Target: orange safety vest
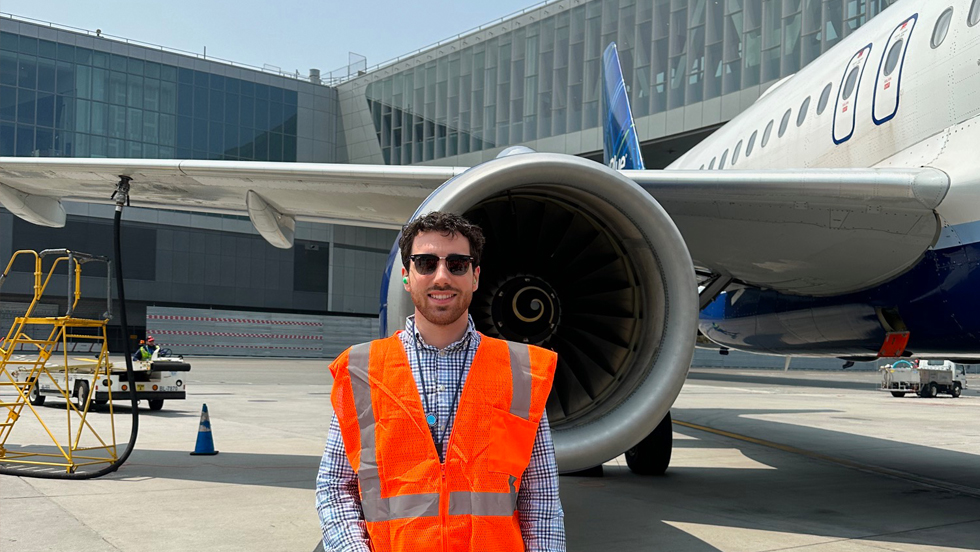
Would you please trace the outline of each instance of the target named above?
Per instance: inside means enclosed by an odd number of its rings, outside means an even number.
[[[348,459],[358,477],[361,505],[374,552],[437,550],[524,551],[516,507],[522,474],[528,466],[536,433],[553,380],[558,355],[542,348],[482,336],[463,388],[449,440],[445,463],[441,462],[426,422],[423,407],[404,347],[396,335],[349,348],[329,366],[334,378],[331,400],[338,419]]]

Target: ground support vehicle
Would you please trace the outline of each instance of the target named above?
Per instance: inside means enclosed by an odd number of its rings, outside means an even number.
[[[883,378],[880,390],[889,392],[896,397],[902,397],[909,393],[913,393],[925,398],[933,398],[941,394],[948,394],[955,398],[959,397],[964,389],[968,387],[964,368],[948,360],[930,361],[922,360],[916,365],[904,360],[900,360],[893,364],[882,367]]]
[[[128,382],[125,367],[116,367],[110,363],[107,370],[97,375],[94,363],[87,358],[69,358],[67,367],[56,363],[48,373],[41,375],[30,392],[29,399],[33,406],[42,406],[48,397],[66,398],[62,391],[67,391],[80,408],[91,397],[94,405],[105,405],[111,400],[127,404],[130,399]],[[182,400],[186,398],[186,374],[191,366],[180,357],[159,357],[155,354],[153,359],[134,363],[134,373],[137,398],[142,401],[146,401],[150,409],[155,411],[162,409],[165,399]],[[28,369],[12,370],[15,380],[26,383],[31,374]]]

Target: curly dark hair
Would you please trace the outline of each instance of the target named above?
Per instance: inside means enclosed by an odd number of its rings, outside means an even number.
[[[408,270],[410,261],[410,257],[415,237],[422,233],[427,232],[437,231],[448,237],[455,237],[458,233],[468,240],[474,268],[480,265],[485,239],[481,228],[460,215],[452,213],[435,211],[413,220],[403,227],[399,242],[403,266]]]

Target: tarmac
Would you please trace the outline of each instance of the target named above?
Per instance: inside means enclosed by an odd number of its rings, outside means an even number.
[[[621,457],[605,464],[603,477],[561,476],[561,491],[569,551],[619,550],[688,552],[801,550],[806,552],[980,550],[980,380],[957,399],[894,398],[875,389],[879,375],[873,372],[820,372],[694,368],[672,412],[675,432],[672,465],[663,478],[632,475]],[[314,480],[328,426],[330,377],[324,361],[194,358],[188,378],[188,400],[167,402],[159,413],[141,408],[139,440],[131,458],[119,471],[95,480],[69,481],[0,476],[0,552],[80,551],[314,550],[321,536],[314,503]],[[25,417],[6,443],[8,450],[51,446],[48,437]],[[202,404],[207,404],[217,456],[191,456],[197,438]],[[116,407],[117,440],[124,442],[129,434],[129,407]],[[64,404],[52,399],[39,410],[46,419],[64,417]],[[104,409],[94,414],[93,423],[107,423],[108,413]]]

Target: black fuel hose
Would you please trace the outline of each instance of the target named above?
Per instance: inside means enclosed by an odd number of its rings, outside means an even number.
[[[133,370],[131,353],[129,347],[129,333],[127,319],[123,276],[122,271],[121,240],[121,218],[123,205],[117,201],[114,219],[114,241],[115,275],[117,283],[117,296],[120,308],[120,319],[123,336],[123,351],[125,356],[127,379],[132,412],[132,425],[129,440],[126,448],[118,458],[107,466],[98,470],[69,473],[59,472],[55,473],[21,468],[6,468],[0,467],[0,474],[47,479],[85,480],[100,477],[118,470],[129,457],[134,449],[138,435],[139,421],[138,400],[136,392],[135,377]]]

